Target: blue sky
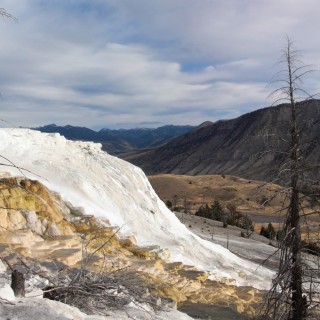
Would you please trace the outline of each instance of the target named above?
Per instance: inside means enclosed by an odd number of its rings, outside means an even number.
[[[289,0],[57,0],[4,0],[0,5],[17,18],[17,22],[0,20],[0,72],[0,118],[19,126],[38,126],[50,123],[78,125],[98,129],[105,127],[111,128],[156,127],[167,124],[186,124],[197,125],[208,120],[212,121],[236,117],[247,112],[273,104],[267,97],[272,90],[268,84],[281,66],[276,65],[285,42],[285,33],[290,36],[298,49],[303,49],[302,55],[305,62],[320,68],[320,44],[317,33],[320,28],[320,2],[316,0],[293,1]],[[310,92],[320,92],[320,74],[315,73],[305,84]]]

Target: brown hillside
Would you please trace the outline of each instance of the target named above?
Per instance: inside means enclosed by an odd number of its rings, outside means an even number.
[[[216,175],[193,176],[162,174],[148,177],[151,184],[161,199],[165,201],[170,200],[174,206],[183,207],[186,201],[190,203],[193,211],[203,204],[211,204],[215,200],[219,200],[225,206],[231,202],[235,203],[240,211],[245,212],[268,213],[274,213],[282,207],[283,203],[283,197],[277,196],[265,206],[262,205],[266,199],[271,199],[275,192],[281,190],[281,187],[274,184],[266,184],[265,182],[253,180],[248,180],[234,176]]]
[[[162,174],[148,177],[150,182],[160,198],[164,201],[170,200],[174,207],[180,207],[180,211],[189,211],[193,213],[202,205],[211,204],[216,200],[220,201],[225,209],[229,203],[235,204],[238,211],[245,214],[248,214],[255,224],[258,229],[263,225],[270,222],[275,223],[281,223],[285,210],[281,210],[286,206],[285,197],[285,193],[276,194],[283,188],[275,184],[267,184],[261,181],[249,180],[233,176],[218,175],[192,176]],[[308,223],[314,224],[319,224],[320,219],[318,214],[308,216]],[[303,207],[310,207],[310,201],[307,197],[303,203]],[[305,209],[305,212],[310,212],[311,209]]]

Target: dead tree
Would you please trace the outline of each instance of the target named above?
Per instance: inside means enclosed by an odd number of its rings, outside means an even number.
[[[0,17],[4,19],[15,20],[17,19],[11,14],[7,12],[4,8],[0,8]]]
[[[25,297],[25,281],[24,274],[16,270],[15,269],[12,273],[11,286],[13,290],[16,297]]]
[[[286,215],[284,220],[280,245],[280,257],[279,268],[273,282],[271,289],[268,294],[267,300],[264,311],[264,318],[300,320],[307,319],[319,302],[316,297],[319,292],[318,287],[314,293],[313,281],[317,282],[318,270],[316,270],[305,262],[303,256],[303,247],[301,235],[301,220],[304,215],[303,209],[301,205],[302,201],[302,197],[303,173],[305,168],[305,164],[301,147],[301,136],[302,132],[297,119],[297,100],[301,93],[306,94],[306,93],[301,87],[303,77],[312,71],[309,65],[302,64],[298,57],[298,52],[294,49],[292,41],[287,36],[286,45],[281,62],[285,65],[285,69],[278,73],[282,78],[278,79],[276,83],[282,83],[281,87],[276,89],[272,94],[277,94],[280,96],[275,102],[284,101],[289,105],[290,111],[290,115],[288,133],[288,143],[287,158],[279,175],[284,175],[288,183],[286,186],[288,199],[288,205],[285,209]],[[306,100],[312,97],[308,93]]]

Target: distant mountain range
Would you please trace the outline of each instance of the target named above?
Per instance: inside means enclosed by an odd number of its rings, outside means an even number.
[[[155,129],[147,128],[125,129],[114,130],[108,129],[103,129],[98,132],[87,128],[67,125],[68,126],[58,126],[54,124],[50,124],[50,125],[34,128],[32,129],[48,133],[58,133],[70,140],[78,140],[98,142],[102,144],[104,150],[111,154],[117,154],[137,149],[155,147],[163,144],[178,136],[182,135],[196,128],[192,126],[183,126],[167,125]]]
[[[290,110],[286,104],[258,110],[231,120],[226,120],[200,126],[185,134],[176,138],[164,145],[151,149],[135,151],[121,155],[122,158],[140,167],[149,175],[161,173],[186,174],[191,175],[224,174],[234,175],[250,179],[269,180],[274,177],[286,157],[285,153],[288,149],[289,130]],[[298,113],[298,121],[302,126],[301,137],[304,156],[309,165],[318,165],[320,161],[320,100],[311,100],[297,105]],[[313,176],[320,178],[319,167],[311,169]]]

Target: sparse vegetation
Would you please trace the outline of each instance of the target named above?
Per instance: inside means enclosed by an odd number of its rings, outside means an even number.
[[[319,243],[315,242],[307,241],[302,241],[302,247],[304,252],[317,256],[320,256],[320,248]]]
[[[261,227],[260,234],[261,235],[271,240],[273,240],[276,236],[276,232],[271,222],[270,222],[267,227],[266,229],[264,226]]]
[[[5,8],[0,8],[0,17],[3,19],[13,20],[16,21],[17,19],[11,14],[4,9]]]
[[[173,205],[171,201],[169,200],[166,201],[166,206],[170,209],[171,209]]]
[[[223,222],[223,227],[227,227],[229,225],[235,226],[246,229],[252,231],[253,229],[253,225],[252,221],[248,216],[238,212],[234,203],[230,203],[227,208],[230,212],[226,212],[223,208],[221,204],[218,200],[215,200],[213,205],[209,206],[207,203],[205,206],[200,206],[200,208],[196,211],[195,215],[206,218]]]

